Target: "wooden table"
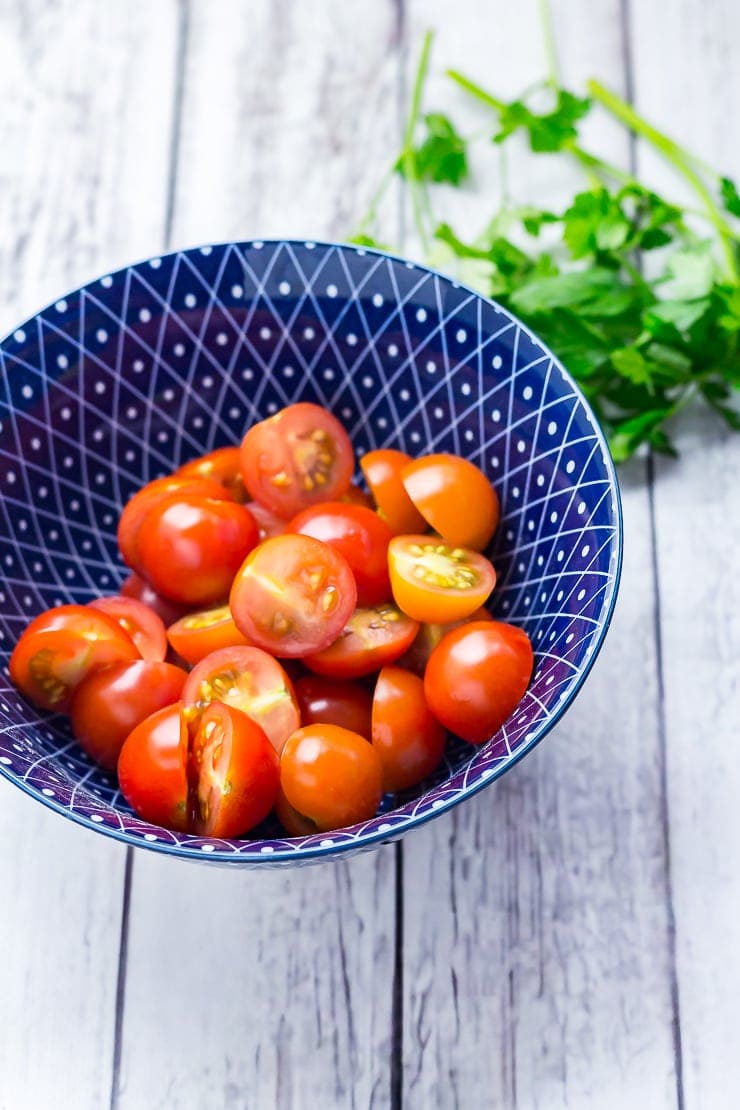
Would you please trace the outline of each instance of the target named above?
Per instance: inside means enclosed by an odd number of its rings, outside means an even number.
[[[4,1110],[211,1110],[222,1107],[476,1110],[480,1108],[733,1110],[740,1105],[740,616],[740,442],[694,411],[677,426],[680,462],[637,461],[621,470],[627,535],[624,577],[613,628],[593,675],[557,732],[493,788],[396,845],[330,867],[241,874],[135,852],[66,822],[0,781],[0,1107]],[[481,124],[441,75],[452,64],[507,96],[546,70],[535,0],[106,0],[0,0],[0,322],[3,332],[61,292],[128,261],[176,246],[261,235],[345,238],[398,144],[409,80],[425,27],[438,29],[428,103]],[[740,176],[740,13],[734,0],[554,0],[556,42],[563,79],[578,89],[590,74],[631,96],[642,111],[726,171]],[[615,160],[635,159],[657,185],[666,185],[666,169],[608,125],[588,136]],[[533,185],[547,203],[559,203],[572,183],[547,165]],[[471,202],[445,201],[463,223],[491,208],[482,184]],[[391,199],[387,234],[399,241],[399,212]]]

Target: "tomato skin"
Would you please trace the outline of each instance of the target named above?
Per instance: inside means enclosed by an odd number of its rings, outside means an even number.
[[[486,608],[480,607],[464,620],[446,623],[428,622],[422,623],[414,640],[407,652],[398,661],[398,666],[402,667],[423,678],[424,672],[431,653],[446,633],[470,621],[490,621],[494,619]]]
[[[152,480],[134,494],[125,505],[120,516],[117,529],[118,546],[124,562],[135,571],[140,572],[142,568],[139,547],[139,537],[141,526],[148,512],[164,498],[174,493],[188,491],[216,498],[231,499],[223,486],[216,480],[182,477],[175,474]]]
[[[482,551],[490,541],[499,522],[500,510],[498,495],[482,471],[470,461],[455,455],[439,453],[412,460],[402,469],[401,476],[406,492],[428,525],[450,545]]]
[[[434,536],[405,535],[394,537],[389,546],[388,557],[391,582],[394,600],[401,610],[418,622],[445,623],[461,620],[469,616],[484,603],[495,586],[496,576],[493,566],[481,553],[461,547],[453,547]]]
[[[369,819],[376,811],[382,796],[382,767],[377,753],[368,741],[358,734],[332,724],[314,724],[299,729],[288,739],[281,755],[280,768],[281,788],[289,804],[315,824],[320,831],[328,831]]]
[[[234,579],[229,598],[229,604],[236,625],[250,642],[280,657],[299,658],[328,646],[342,630],[356,604],[357,591],[352,571],[344,557],[326,544],[307,536],[287,533],[264,541],[247,557]]]
[[[216,650],[238,646],[247,646],[249,642],[236,626],[228,605],[189,613],[172,624],[166,631],[166,636],[172,648],[185,662],[194,665]]]
[[[120,624],[107,614],[80,605],[65,605],[48,610],[34,618],[16,643],[9,661],[9,675],[14,684],[38,709],[67,712],[75,688],[87,674],[95,669],[120,660],[133,661],[141,658],[136,646]]]
[[[359,486],[352,482],[347,490],[340,499],[343,503],[358,505],[369,509],[374,512],[375,510],[375,503],[371,495],[364,490]]]
[[[337,502],[325,502],[302,511],[289,522],[285,531],[310,536],[327,544],[344,557],[352,570],[357,588],[357,606],[372,607],[390,599],[391,587],[388,566],[388,546],[393,537],[390,527],[373,511],[363,506]]]
[[[401,475],[403,470],[412,460],[408,455],[400,451],[386,448],[367,452],[360,460],[360,466],[380,515],[388,524],[394,534],[415,533],[423,532],[428,524],[414,505],[404,487]]]
[[[331,723],[359,734],[369,740],[371,735],[372,696],[359,683],[330,679],[315,675],[307,675],[295,681],[295,691],[301,716],[301,725]]]
[[[243,503],[248,500],[240,468],[240,451],[238,446],[224,446],[190,460],[178,468],[175,476],[183,478],[204,478],[220,483],[236,502]]]
[[[314,834],[319,831],[315,823],[298,812],[289,802],[280,787],[275,805],[275,812],[286,833],[291,837],[300,837]]]
[[[331,678],[350,679],[366,676],[397,659],[409,648],[418,630],[418,623],[400,611],[395,605],[389,603],[369,609],[357,608],[340,634],[328,647],[320,652],[305,657],[303,663],[314,673]]]
[[[530,682],[534,662],[531,642],[520,628],[498,621],[466,623],[446,634],[431,654],[424,677],[424,689],[428,705],[435,716],[447,729],[473,744],[483,744],[497,731],[517,706]]]
[[[69,709],[72,729],[80,745],[96,763],[108,770],[115,770],[122,746],[133,729],[152,713],[178,701],[187,677],[186,672],[180,668],[161,661],[147,661],[143,659],[137,662],[122,662],[110,664],[87,675],[74,690]]]
[[[214,651],[199,662],[189,674],[182,696],[188,719],[193,720],[212,702],[217,701],[240,709],[263,729],[278,755],[290,734],[300,726],[300,714],[292,682],[279,662],[261,649],[253,646],[238,646]]]
[[[423,681],[415,675],[399,667],[389,666],[382,669],[377,680],[372,706],[372,743],[380,757],[383,769],[383,790],[394,792],[407,789],[420,783],[439,766],[444,752],[446,737],[445,731],[433,715],[427,704]]]
[[[132,809],[145,821],[176,831],[185,832],[189,831],[188,734],[181,703],[175,703],[153,713],[134,728],[125,741],[118,759],[117,770],[120,789]]]
[[[123,595],[112,595],[94,599],[88,603],[90,607],[106,613],[118,622],[131,638],[143,659],[155,662],[164,662],[168,646],[165,625],[157,613],[143,602]]]
[[[286,530],[286,521],[256,501],[250,501],[245,504],[257,523],[260,543],[267,538],[283,534]]]
[[[122,583],[120,587],[120,595],[140,601],[155,612],[161,619],[166,627],[178,620],[190,611],[190,607],[172,601],[159,595],[149,583],[136,572],[132,572]]]
[[[222,703],[214,702],[207,706],[200,719],[192,741],[189,767],[193,791],[193,817],[191,829],[196,835],[215,837],[238,837],[244,835],[268,815],[276,800],[280,777],[278,757],[262,728],[237,708]]]
[[[347,432],[331,413],[315,404],[302,402],[287,407],[248,429],[241,443],[241,465],[244,481],[250,497],[285,519],[289,519],[304,508],[321,501],[338,499],[348,490],[354,467],[354,454]]]
[[[258,542],[258,530],[254,519],[246,508],[231,501],[208,498],[186,491],[161,499],[145,516],[139,532],[139,546],[142,572],[158,592],[177,601],[193,606],[208,606],[222,601],[228,594],[235,574],[248,554]]]

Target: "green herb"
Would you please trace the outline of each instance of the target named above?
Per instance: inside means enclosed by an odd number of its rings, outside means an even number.
[[[677,411],[698,396],[732,428],[740,431],[736,392],[740,387],[740,251],[740,194],[733,180],[719,175],[640,116],[633,107],[595,80],[589,82],[586,97],[561,87],[552,76],[512,101],[504,101],[454,70],[448,79],[491,112],[491,125],[482,140],[492,152],[502,149],[517,132],[525,136],[533,156],[544,153],[569,158],[584,170],[585,186],[561,212],[500,202],[482,233],[470,242],[435,216],[433,203],[438,185],[463,189],[470,178],[468,155],[469,144],[446,114],[421,111],[432,38],[428,33],[424,41],[401,152],[382,182],[354,240],[373,246],[380,202],[393,176],[400,175],[410,196],[414,223],[428,263],[448,271],[508,307],[543,338],[579,382],[607,432],[614,457],[620,463],[644,444],[661,453],[676,454],[666,426]],[[698,198],[698,216],[652,191],[628,172],[597,157],[580,143],[579,125],[591,112],[605,111],[662,155]]]

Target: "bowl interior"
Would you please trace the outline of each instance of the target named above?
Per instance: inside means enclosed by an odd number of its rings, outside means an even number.
[[[426,268],[355,247],[297,242],[249,242],[177,252],[110,274],[52,304],[0,343],[0,747],[0,771],[51,807],[120,838],[185,855],[207,854],[223,860],[297,860],[388,839],[470,794],[504,771],[546,732],[577,691],[606,631],[619,575],[621,532],[616,480],[600,430],[571,379],[537,340],[504,310]],[[466,456],[485,469],[501,496],[503,520],[489,552],[499,573],[491,611],[524,627],[534,643],[537,671],[514,717],[481,749],[453,741],[439,774],[408,795],[387,799],[383,813],[361,826],[324,836],[285,841],[268,826],[249,841],[206,841],[151,827],[131,814],[111,777],[96,768],[77,747],[63,718],[34,713],[8,683],[7,658],[27,620],[46,607],[114,592],[127,573],[118,556],[114,534],[121,505],[143,483],[216,446],[238,442],[249,424],[296,400],[312,400],[331,409],[345,424],[358,452],[380,446],[395,446],[413,455],[443,450]]]

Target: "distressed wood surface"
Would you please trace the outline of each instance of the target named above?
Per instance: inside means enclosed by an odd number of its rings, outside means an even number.
[[[740,1060],[735,1047],[740,991],[738,760],[740,627],[737,572],[739,444],[692,414],[678,428],[683,460],[654,468],[638,462],[622,471],[626,542],[622,591],[608,643],[576,705],[545,743],[491,789],[395,846],[331,867],[242,875],[124,850],[61,820],[0,781],[0,884],[0,1110],[250,1107],[505,1110],[619,1110],[626,1105],[701,1110],[740,1106]],[[517,93],[546,69],[535,0],[355,0],[253,0],[131,0],[125,6],[66,0],[0,0],[0,330],[100,271],[170,246],[254,235],[345,236],[398,145],[400,105],[425,27],[438,29],[428,106],[448,108],[474,131],[487,123],[441,77],[454,64],[503,96]],[[595,74],[722,168],[738,174],[739,16],[732,0],[553,0],[557,48],[566,84]],[[557,204],[575,184],[571,172],[544,158],[526,186],[531,199]],[[481,159],[474,199],[445,198],[447,216],[471,231],[492,205]],[[626,165],[632,153],[617,128],[589,123],[588,142]],[[661,164],[638,149],[635,156],[659,186],[667,181]],[[387,238],[399,238],[394,194],[386,208]]]

